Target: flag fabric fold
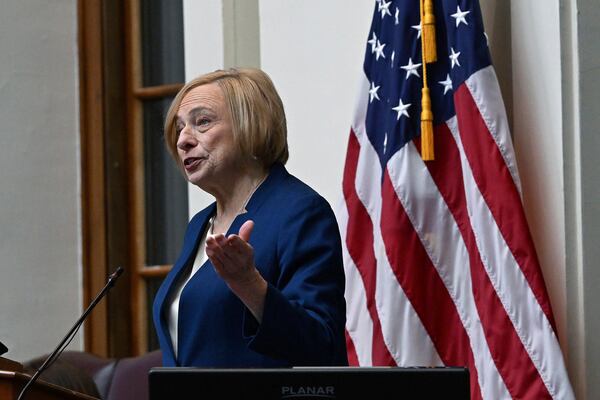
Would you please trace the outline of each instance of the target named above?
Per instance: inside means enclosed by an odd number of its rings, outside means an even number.
[[[419,0],[377,0],[369,34],[358,100],[351,128],[343,180],[344,205],[337,212],[344,244],[347,309],[347,338],[350,362],[359,365],[439,366],[468,366],[471,378],[471,398],[574,399],[559,344],[550,303],[523,210],[516,162],[504,107],[491,59],[477,0],[434,0],[437,61],[426,65],[434,120],[434,161],[423,161],[420,152],[420,117],[422,77],[421,32]]]

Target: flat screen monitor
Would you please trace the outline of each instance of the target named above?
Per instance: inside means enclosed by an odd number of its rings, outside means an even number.
[[[388,399],[448,399],[465,400],[470,398],[469,375],[467,368],[442,367],[428,368],[369,367],[322,367],[301,368],[262,369],[218,369],[196,368],[154,368],[149,372],[150,400],[192,399],[197,400],[230,399],[291,400],[326,399],[346,400],[365,399],[369,400]]]

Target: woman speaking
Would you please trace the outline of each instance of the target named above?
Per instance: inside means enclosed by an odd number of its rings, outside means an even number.
[[[230,367],[255,367],[347,365],[344,331],[345,319],[344,283],[340,237],[334,214],[326,201],[307,185],[288,173],[284,166],[288,158],[286,119],[281,100],[268,76],[258,69],[232,69],[203,75],[186,84],[176,96],[169,110],[165,124],[166,145],[189,181],[214,197],[216,201],[193,217],[188,225],[181,254],[156,295],[153,314],[165,366]]]

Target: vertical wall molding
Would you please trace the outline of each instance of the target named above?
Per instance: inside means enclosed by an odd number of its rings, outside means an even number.
[[[597,39],[600,35],[600,11],[597,0],[564,0],[563,5],[569,7],[572,25],[570,31],[574,35],[572,53],[563,59],[564,64],[572,65],[572,90],[574,99],[573,142],[573,163],[572,168],[575,180],[574,194],[575,198],[571,210],[575,217],[573,231],[576,242],[574,249],[575,263],[568,266],[573,269],[573,278],[572,297],[575,307],[572,311],[579,319],[573,322],[576,328],[583,328],[583,332],[576,332],[576,339],[581,341],[575,348],[580,352],[578,362],[583,364],[583,370],[574,372],[583,377],[581,384],[585,389],[579,398],[595,399],[600,398],[600,320],[598,316],[598,306],[600,302],[600,269],[597,264],[600,256],[600,168],[598,157],[600,150],[600,99],[598,95],[600,88],[600,43]]]
[[[585,370],[585,324],[582,252],[581,187],[580,151],[579,94],[578,73],[579,67],[578,58],[576,0],[566,0],[561,5],[561,38],[562,82],[563,150],[563,172],[565,199],[565,244],[566,256],[567,322],[567,345],[568,353],[567,362],[569,373],[575,394],[579,398],[585,398],[586,375]]]
[[[259,7],[258,0],[223,0],[223,26],[224,48],[224,67],[260,67],[260,42]]]

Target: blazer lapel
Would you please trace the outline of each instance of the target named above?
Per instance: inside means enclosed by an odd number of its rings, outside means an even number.
[[[289,174],[283,165],[279,163],[275,163],[271,168],[268,176],[265,180],[256,190],[249,200],[246,206],[246,212],[237,216],[232,223],[226,234],[238,234],[242,224],[248,220],[253,219],[253,216],[256,212],[269,197],[275,188],[276,189],[281,181],[283,179]]]
[[[215,202],[205,209],[195,218],[190,223],[189,229],[184,240],[182,252],[172,269],[165,279],[158,300],[160,316],[160,334],[165,338],[168,348],[162,351],[168,351],[171,359],[175,360],[174,351],[171,340],[166,316],[168,311],[169,304],[167,304],[172,290],[175,283],[179,281],[181,275],[194,259],[199,245],[199,241],[205,229],[210,218],[214,213],[216,206]]]

